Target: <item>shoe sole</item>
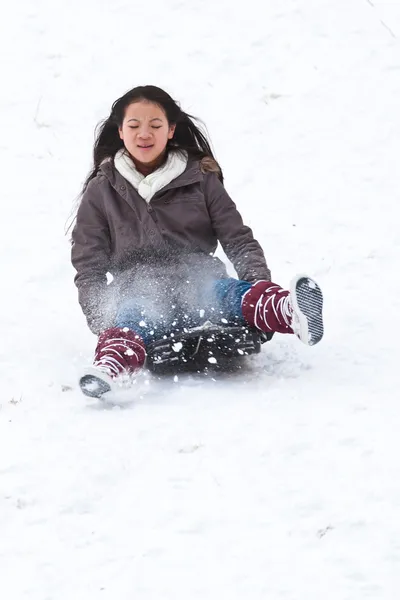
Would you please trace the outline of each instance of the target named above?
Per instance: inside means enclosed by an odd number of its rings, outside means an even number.
[[[322,291],[316,282],[308,276],[298,276],[292,281],[291,288],[291,297],[294,310],[299,317],[300,325],[300,330],[299,337],[301,341],[311,346],[320,342],[324,334],[323,320],[322,316],[323,300]]]
[[[108,392],[112,390],[109,384],[98,376],[92,374],[88,374],[81,377],[79,383],[80,387],[83,394],[89,397],[95,398],[99,398]]]

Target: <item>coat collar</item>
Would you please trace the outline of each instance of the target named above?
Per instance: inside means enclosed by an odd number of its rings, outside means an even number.
[[[184,172],[179,176],[159,191],[156,195],[163,193],[168,190],[186,186],[202,181],[203,175],[200,169],[199,161],[189,158],[187,166]],[[100,168],[99,173],[104,175],[115,190],[126,199],[127,197],[127,189],[126,180],[116,169],[113,161],[109,160],[101,165]]]
[[[123,148],[116,153],[114,160],[114,166],[119,173],[135,188],[141,197],[149,203],[151,199],[157,192],[162,190],[186,170],[188,160],[188,156],[186,152],[170,151],[163,165],[148,175],[145,176],[138,171],[133,161]]]

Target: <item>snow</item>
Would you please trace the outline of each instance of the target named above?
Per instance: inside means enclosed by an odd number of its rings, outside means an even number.
[[[372,0],[248,1],[245,5],[231,0],[155,0],[150,3],[41,0],[19,0],[4,7],[0,39],[3,84],[0,105],[2,183],[0,359],[2,385],[0,420],[0,596],[9,600],[190,599],[395,600],[400,590],[400,526],[398,342],[400,236],[398,230],[400,131],[400,3]],[[317,279],[325,294],[326,337],[318,346],[309,349],[293,338],[278,335],[240,372],[232,375],[157,381],[145,375],[133,386],[130,401],[118,406],[85,400],[76,387],[77,377],[91,358],[95,341],[80,314],[64,228],[90,164],[94,125],[108,114],[111,103],[131,87],[149,82],[166,88],[187,111],[204,119],[224,170],[227,188],[265,250],[275,280],[287,287],[293,274],[304,271]]]

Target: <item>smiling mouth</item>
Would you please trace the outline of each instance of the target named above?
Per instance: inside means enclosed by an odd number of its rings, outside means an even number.
[[[139,148],[144,149],[148,149],[153,147],[153,145],[138,145]]]

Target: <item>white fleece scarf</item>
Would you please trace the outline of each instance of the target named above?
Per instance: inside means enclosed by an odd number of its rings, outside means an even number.
[[[170,183],[185,171],[187,165],[188,159],[186,152],[170,151],[165,164],[146,177],[137,170],[132,160],[124,148],[122,148],[116,154],[114,160],[115,167],[120,174],[137,190],[140,196],[149,203],[154,194]]]

